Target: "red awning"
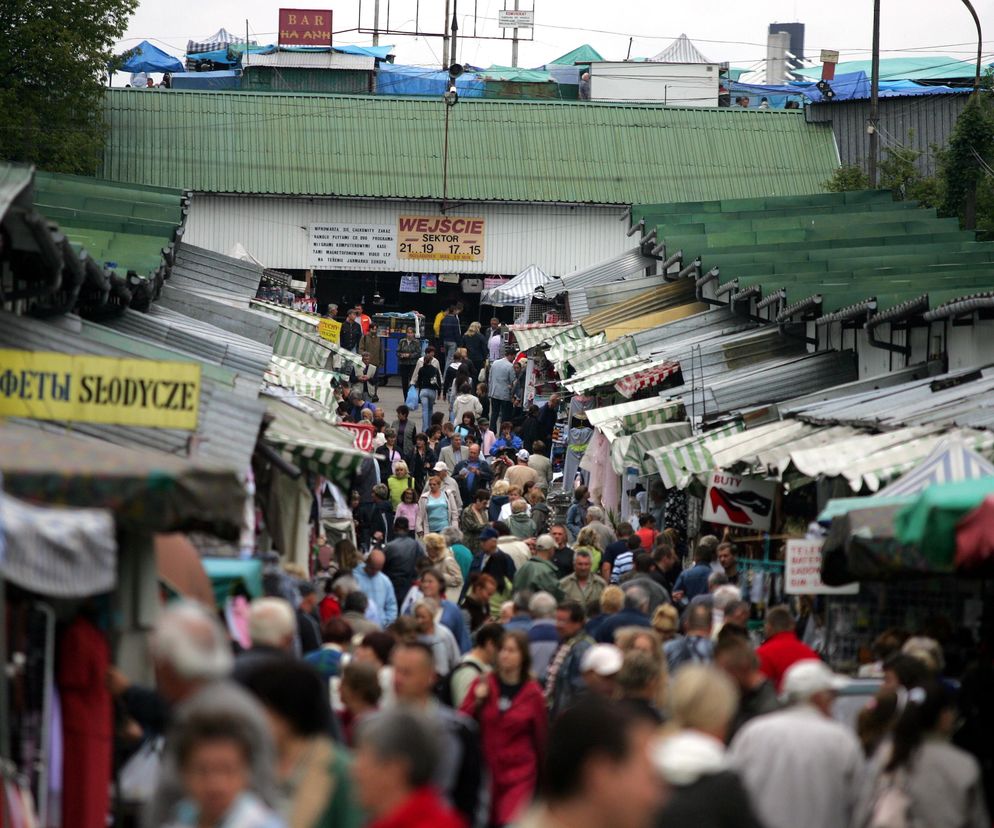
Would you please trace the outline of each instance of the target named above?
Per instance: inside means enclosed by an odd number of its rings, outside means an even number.
[[[647,368],[643,368],[622,378],[615,383],[616,390],[625,397],[630,399],[639,391],[659,384],[680,370],[680,363],[667,361],[653,365]]]

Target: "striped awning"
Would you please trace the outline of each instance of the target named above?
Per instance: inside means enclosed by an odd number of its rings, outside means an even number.
[[[523,325],[512,325],[508,328],[513,334],[519,350],[526,351],[547,341],[553,336],[573,327],[579,328],[579,325],[563,324],[536,323]]]
[[[665,488],[685,488],[694,474],[704,473],[715,467],[709,449],[709,445],[725,437],[746,430],[742,421],[735,421],[721,427],[649,452],[650,457],[655,464]]]
[[[315,368],[325,368],[329,366],[347,371],[353,366],[361,365],[361,357],[346,350],[333,343],[318,336],[316,332],[307,332],[286,324],[281,324],[276,333],[273,345],[274,353]]]
[[[636,469],[640,475],[647,475],[655,472],[655,464],[647,458],[649,452],[685,439],[691,436],[691,423],[684,421],[649,426],[630,435],[618,437],[611,446],[612,467],[620,475],[630,468]]]
[[[578,373],[564,381],[564,386],[574,393],[584,393],[605,385],[611,385],[617,380],[640,368],[647,366],[645,359],[638,356],[630,356],[619,359],[612,359],[596,362],[589,368]]]
[[[626,337],[611,343],[604,343],[603,345],[580,352],[571,356],[567,360],[576,373],[590,369],[597,363],[612,360],[618,360],[635,356],[637,352],[637,345],[632,338]]]
[[[591,426],[602,431],[610,440],[622,435],[629,435],[651,426],[678,420],[684,418],[684,408],[680,402],[665,400],[659,397],[590,409],[586,413]]]
[[[546,351],[546,357],[555,364],[559,364],[575,354],[595,348],[605,344],[606,340],[603,334],[592,337],[586,337],[577,339],[566,336],[567,331],[562,334],[550,339],[550,346]]]
[[[285,357],[273,356],[264,378],[268,382],[293,390],[297,394],[314,399],[327,409],[332,406],[334,398],[334,382],[342,380],[343,376],[337,372],[312,368]]]
[[[680,363],[664,360],[628,375],[619,380],[615,384],[616,390],[624,396],[629,399],[642,390],[659,384],[680,370]]]

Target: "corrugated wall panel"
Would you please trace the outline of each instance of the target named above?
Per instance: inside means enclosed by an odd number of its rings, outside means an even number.
[[[967,92],[961,95],[955,94],[879,99],[879,111],[881,158],[887,146],[901,146],[913,148],[923,153],[917,164],[919,171],[928,176],[936,173],[936,160],[931,150],[932,145],[944,147],[959,115],[968,100]],[[866,170],[870,142],[865,128],[871,111],[867,100],[854,100],[828,103],[813,104],[807,107],[807,119],[813,123],[830,123],[838,145],[842,165],[857,165]]]
[[[632,240],[626,236],[627,224],[619,220],[618,208],[575,206],[470,204],[448,209],[447,216],[482,217],[487,221],[483,262],[411,262],[404,269],[428,272],[513,276],[534,264],[551,276],[561,276],[631,248]],[[396,224],[399,214],[437,214],[436,202],[413,202],[229,196],[197,194],[192,198],[185,228],[184,245],[193,245],[228,255],[238,243],[267,267],[279,269],[302,269],[310,267],[308,225],[318,223]]]
[[[613,104],[465,100],[449,110],[449,198],[462,200],[525,201],[610,204],[765,196],[817,192],[835,167],[836,153],[830,129],[807,122],[801,113]],[[115,180],[212,192],[439,199],[442,194],[442,160],[447,110],[442,100],[328,95],[109,90],[105,99],[109,131],[101,175]]]

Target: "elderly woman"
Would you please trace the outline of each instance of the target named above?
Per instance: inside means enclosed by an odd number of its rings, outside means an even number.
[[[423,541],[427,556],[433,567],[442,573],[445,581],[445,598],[450,601],[457,602],[461,593],[464,580],[461,569],[451,552],[444,537],[437,533],[429,533],[424,536]]]
[[[411,588],[402,605],[401,614],[412,615],[416,604],[424,598],[434,599],[438,604],[439,608],[435,619],[438,624],[447,627],[455,638],[460,651],[464,653],[470,649],[472,644],[464,614],[455,603],[446,599],[444,593],[444,577],[441,572],[433,568],[428,568],[423,571],[417,584]]]
[[[450,490],[443,487],[441,479],[436,474],[428,479],[428,485],[418,501],[418,515],[416,529],[418,536],[423,536],[428,533],[432,532],[436,533],[451,525],[458,525],[459,511],[454,496]]]
[[[410,474],[408,466],[406,462],[402,460],[397,460],[393,465],[393,472],[386,482],[389,490],[391,505],[395,512],[402,500],[403,493],[407,489],[416,487],[414,479]]]
[[[413,614],[418,627],[419,639],[431,647],[436,667],[436,673],[440,676],[447,676],[458,663],[461,657],[460,649],[451,630],[443,624],[437,624],[436,617],[440,611],[440,601],[432,598],[423,598],[414,605]]]
[[[464,538],[463,533],[459,527],[451,526],[445,529],[441,534],[445,540],[453,557],[454,557],[461,570],[464,582],[468,577],[472,562],[473,553],[470,550],[464,543]],[[462,522],[462,514],[459,521]]]

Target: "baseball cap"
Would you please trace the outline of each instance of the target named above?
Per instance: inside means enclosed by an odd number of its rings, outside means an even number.
[[[520,449],[516,455],[518,460],[524,460],[524,461],[528,460],[530,455],[528,451],[524,449]]]
[[[552,550],[556,548],[556,543],[550,534],[543,534],[538,536],[535,542],[537,549],[548,550]]]
[[[479,539],[482,541],[492,539],[496,539],[500,536],[497,531],[490,526],[483,528],[480,534]]]
[[[435,471],[441,471],[443,470],[448,471],[448,467],[445,462],[440,460],[436,462],[432,469]]]
[[[806,699],[817,693],[828,690],[839,690],[848,685],[849,681],[845,676],[835,673],[823,662],[817,659],[806,659],[795,663],[784,674],[781,690],[782,696],[798,699]]]
[[[580,668],[582,673],[592,671],[603,677],[613,676],[618,673],[622,667],[623,659],[621,651],[617,646],[610,644],[594,644],[583,656]]]

